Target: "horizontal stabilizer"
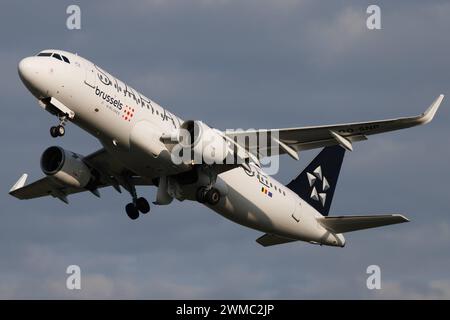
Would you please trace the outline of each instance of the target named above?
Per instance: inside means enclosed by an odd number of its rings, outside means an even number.
[[[263,246],[265,247],[282,244],[291,242],[298,241],[292,239],[286,238],[279,236],[271,234],[264,234],[264,235],[257,239],[256,242],[257,242]]]
[[[391,215],[379,215],[357,216],[333,216],[321,217],[317,219],[325,228],[334,233],[343,233],[372,228],[401,223],[410,221],[402,215],[398,214],[393,214]]]

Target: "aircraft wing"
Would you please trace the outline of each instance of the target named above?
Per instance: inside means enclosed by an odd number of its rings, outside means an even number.
[[[99,197],[100,195],[97,189],[105,187],[112,186],[120,192],[120,185],[125,186],[122,177],[126,175],[130,175],[130,172],[118,162],[111,158],[105,149],[101,149],[83,158],[84,162],[91,168],[95,170],[100,175],[96,183],[89,189],[68,187],[61,184],[50,177],[45,177],[26,185],[28,174],[23,174],[11,189],[9,194],[19,199],[30,199],[47,196],[53,196],[68,204],[67,195],[88,191]],[[152,182],[137,176],[130,176],[130,182],[135,185],[152,185]]]
[[[402,215],[398,214],[394,214],[390,215],[378,215],[356,216],[329,216],[321,217],[317,219],[325,228],[335,233],[343,233],[360,230],[384,226],[394,224],[409,222],[407,218]]]
[[[252,154],[260,156],[267,156],[286,153],[297,160],[299,151],[325,147],[338,144],[348,150],[352,151],[352,143],[356,141],[366,140],[368,135],[376,134],[403,129],[428,123],[432,120],[444,97],[442,93],[430,106],[425,112],[417,116],[366,122],[362,122],[343,124],[277,129],[264,129],[248,131],[226,131],[225,135],[234,140],[240,145],[248,150]],[[256,135],[258,139],[251,139],[244,140],[250,135]],[[259,140],[267,139],[263,145]]]

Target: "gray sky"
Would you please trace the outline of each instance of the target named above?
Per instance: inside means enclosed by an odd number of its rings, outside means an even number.
[[[326,124],[419,114],[441,93],[448,94],[450,67],[450,3],[446,1],[295,1],[159,0],[152,1],[95,1],[2,1],[0,13],[0,95],[2,103],[0,134],[3,164],[0,168],[0,298],[276,298],[299,299],[324,298],[450,298],[450,213],[448,181],[450,104],[446,99],[431,125],[374,137],[355,146],[354,152],[346,156],[330,214],[404,213],[412,223],[348,234],[346,248],[319,247],[299,242],[270,248],[262,248],[254,241],[261,233],[237,225],[195,203],[187,202],[152,208],[151,213],[135,221],[129,220],[123,209],[130,196],[102,189],[102,200],[87,194],[71,196],[69,207],[54,198],[20,202],[6,193],[22,172],[28,172],[32,180],[40,177],[39,158],[45,147],[56,144],[85,155],[100,147],[95,139],[73,125],[69,125],[66,136],[56,141],[51,138],[47,130],[56,120],[40,108],[22,84],[17,74],[17,64],[20,59],[46,48],[64,49],[86,57],[185,119],[201,119],[218,128],[263,128]],[[278,178],[285,183],[298,174],[317,152],[302,153],[300,163],[284,156]],[[382,8],[382,30],[371,31],[366,28],[366,6],[376,3]],[[73,263],[82,268],[82,291],[66,290],[66,267]],[[66,30],[66,6],[79,3],[82,11],[82,30]],[[380,265],[382,274],[382,291],[366,289],[366,267],[372,264]],[[156,190],[143,187],[141,194],[153,200]]]

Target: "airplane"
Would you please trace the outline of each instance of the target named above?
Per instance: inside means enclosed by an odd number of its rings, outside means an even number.
[[[86,156],[55,146],[48,147],[41,156],[40,165],[45,177],[26,185],[28,174],[23,174],[10,190],[9,194],[19,199],[28,199],[51,196],[68,204],[68,195],[88,191],[100,198],[100,188],[112,187],[120,193],[124,188],[130,195],[132,200],[125,208],[128,217],[134,220],[150,211],[150,203],[143,197],[138,196],[135,186],[153,186],[157,187],[155,205],[169,205],[173,199],[197,201],[232,221],[264,233],[255,241],[265,247],[297,241],[336,247],[345,247],[344,233],[410,221],[402,214],[358,215],[328,215],[345,153],[353,150],[353,143],[365,140],[371,135],[407,128],[428,123],[432,120],[445,95],[440,95],[425,112],[417,116],[375,121],[343,124],[275,129],[243,130],[218,130],[199,120],[183,120],[93,63],[77,54],[55,49],[47,49],[21,60],[18,65],[18,73],[24,85],[38,101],[40,106],[58,119],[58,124],[50,128],[51,137],[64,137],[67,122],[73,123],[98,139],[103,148]],[[285,154],[298,161],[300,152],[312,149],[322,149],[309,165],[286,186],[265,172],[260,160]]]

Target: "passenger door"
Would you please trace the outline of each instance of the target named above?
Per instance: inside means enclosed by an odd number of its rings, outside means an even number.
[[[95,66],[90,62],[86,62],[88,61],[84,62],[85,74],[85,84],[86,84],[91,87],[94,88],[96,87],[96,82],[97,74]]]
[[[302,206],[300,201],[296,201],[295,203],[294,210],[291,217],[292,217],[293,220],[298,223],[300,222]]]

